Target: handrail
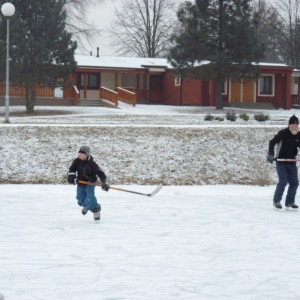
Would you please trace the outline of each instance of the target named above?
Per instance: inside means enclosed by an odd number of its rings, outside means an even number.
[[[136,104],[136,93],[133,92],[120,87],[116,87],[116,91],[118,92],[120,100],[121,100],[128,103],[133,105],[134,107]]]
[[[76,93],[79,94],[79,90],[78,90],[77,86],[73,85],[73,87]]]
[[[139,89],[132,87],[122,87],[122,88],[132,92],[136,93],[136,99],[137,101],[141,100],[139,101],[144,101],[148,99],[149,99],[148,91],[143,89]]]
[[[75,96],[74,96],[75,98],[75,105],[78,106],[80,102],[80,93],[76,85],[73,85],[74,91],[75,91]],[[74,95],[73,93],[72,94]]]
[[[101,86],[100,89],[100,99],[104,99],[112,102],[116,105],[114,106],[118,106],[118,92],[111,90],[107,88]]]

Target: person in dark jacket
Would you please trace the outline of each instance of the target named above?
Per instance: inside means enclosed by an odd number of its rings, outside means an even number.
[[[77,193],[76,198],[78,202],[78,205],[82,207],[82,214],[85,215],[89,211],[93,212],[95,221],[100,219],[101,205],[97,201],[95,194],[95,186],[86,184],[82,184],[78,183],[78,180],[86,181],[90,183],[95,183],[97,180],[97,176],[99,177],[102,183],[102,190],[108,191],[110,186],[106,179],[106,175],[100,168],[94,160],[90,153],[90,148],[87,146],[81,146],[78,153],[78,158],[75,159],[69,169],[68,176],[68,182],[71,184],[77,184]]]
[[[296,157],[298,153],[298,149],[300,146],[300,134],[298,130],[299,122],[298,118],[294,115],[289,119],[289,124],[287,128],[279,131],[269,142],[269,147],[267,159],[268,162],[273,163],[274,159],[276,162],[276,167],[279,180],[274,194],[273,203],[275,209],[282,209],[281,200],[286,186],[289,182],[289,187],[287,193],[285,201],[285,206],[286,210],[295,210],[299,208],[295,203],[295,197],[299,183],[298,180],[298,171],[296,163]],[[277,144],[276,153],[274,153],[275,144],[276,146]]]

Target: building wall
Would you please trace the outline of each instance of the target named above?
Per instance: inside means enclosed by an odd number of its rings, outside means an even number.
[[[202,98],[201,100],[202,92],[202,82],[203,81],[194,79],[188,78],[183,80],[183,89],[182,104],[185,105],[201,105],[202,103]]]
[[[175,79],[174,74],[170,71],[169,70],[165,73],[164,74],[163,78],[164,96],[164,102],[162,103],[169,105],[179,105],[180,103],[180,86],[175,86]]]
[[[291,105],[291,75],[293,68],[278,66],[261,66],[261,74],[274,75],[275,81],[275,94],[271,96],[263,95],[259,95],[258,91],[259,87],[258,81],[243,81],[243,83],[237,82],[228,82],[226,92],[223,96],[224,103],[228,102],[236,102],[249,103],[253,102],[264,103],[272,103],[274,106],[289,109]],[[158,74],[162,77],[162,103],[170,105],[191,105],[216,106],[216,85],[214,81],[197,80],[192,78],[184,78],[181,85],[175,85],[175,77],[171,70],[166,70],[166,72]],[[150,79],[154,74],[145,71],[141,73],[133,71],[115,70],[108,70],[106,71],[101,71],[101,85],[107,88],[114,90],[116,85],[123,87],[132,87],[142,91],[145,95],[141,99],[150,99],[146,95],[152,95],[150,89]],[[114,77],[118,75],[118,80]],[[67,92],[64,97],[68,94]]]
[[[274,105],[275,107],[280,108],[284,108],[286,105],[286,100],[287,102],[286,95],[286,80],[286,76],[282,76],[282,74],[278,74],[276,75],[275,76],[275,91],[274,96],[265,96],[259,95],[259,84],[257,84],[256,91],[257,98],[256,98],[258,103],[270,103]],[[266,74],[268,73],[263,73]]]
[[[86,93],[86,99],[89,100],[94,100],[99,99],[100,94],[99,90],[87,90]],[[84,99],[84,90],[80,90],[80,99]]]
[[[119,84],[121,87],[130,87],[137,88],[137,74],[122,74],[121,85]]]
[[[202,84],[201,97],[201,105],[208,106],[210,106],[210,93],[209,89],[210,81],[208,80],[202,80]]]
[[[181,79],[181,85],[175,86],[175,78],[174,73],[173,75],[171,71],[167,71],[164,77],[164,104],[179,105],[206,105],[203,103],[208,103],[208,83],[203,81],[191,78],[185,78]],[[206,100],[202,102],[202,97],[205,97]],[[181,93],[181,88],[182,90],[182,96]]]
[[[113,90],[115,90],[115,73],[103,73],[102,71],[101,76],[101,81],[100,85],[106,88]],[[119,83],[120,85],[120,82]]]

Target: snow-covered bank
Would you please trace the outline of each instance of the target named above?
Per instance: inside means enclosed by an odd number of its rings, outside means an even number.
[[[122,103],[120,109],[77,107],[36,107],[37,116],[21,116],[24,107],[11,107],[12,115],[10,124],[0,124],[1,150],[4,159],[0,160],[0,183],[66,183],[66,172],[80,145],[85,144],[90,145],[94,156],[114,184],[156,184],[160,182],[171,185],[186,184],[275,184],[276,177],[273,166],[267,165],[265,158],[269,139],[281,128],[286,125],[291,114],[299,112],[295,110],[289,111],[278,110],[262,112],[270,115],[270,120],[264,123],[255,121],[252,116],[259,111],[246,111],[250,117],[248,123],[238,118],[237,122],[223,121],[204,121],[204,117],[207,113],[219,115],[224,114],[229,110],[217,111],[213,108],[140,105],[133,107]],[[235,110],[237,114],[242,110]]]
[[[274,183],[275,170],[274,166],[269,166],[266,161],[266,154],[269,140],[279,128],[242,128],[236,127],[214,128],[200,128],[188,127],[184,128],[166,127],[105,127],[35,126],[25,126],[20,127],[8,126],[0,126],[2,160],[0,160],[0,182],[11,183],[65,183],[68,169],[72,161],[76,156],[80,145],[90,145],[93,156],[106,173],[112,184],[157,184],[161,182],[168,185],[219,184],[258,184],[262,185]]]
[[[299,255],[300,241],[295,235],[300,229],[299,212],[273,211],[271,203],[274,187],[236,186],[173,186],[165,187],[153,198],[144,197],[116,191],[104,192],[97,188],[96,194],[102,205],[102,221],[98,224],[94,223],[91,213],[83,217],[75,199],[75,187],[67,185],[0,185],[1,200],[0,205],[0,293],[4,294],[7,300],[57,299],[72,300],[111,300],[151,300],[155,299],[174,300],[207,300],[224,299],[239,300],[300,299],[300,260]],[[154,186],[126,186],[131,189],[143,192],[152,190]]]

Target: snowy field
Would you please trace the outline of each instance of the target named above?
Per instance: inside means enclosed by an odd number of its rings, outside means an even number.
[[[0,124],[1,147],[2,159],[0,163],[0,183],[17,183],[62,184],[66,182],[66,172],[72,161],[76,156],[80,145],[86,144],[90,145],[93,156],[114,184],[147,184],[154,185],[161,182],[166,185],[240,184],[265,185],[275,184],[274,166],[269,166],[266,162],[268,142],[278,130],[286,126],[291,115],[299,110],[287,111],[282,110],[264,111],[271,119],[266,122],[256,122],[252,116],[260,111],[246,111],[250,117],[248,123],[238,117],[236,122],[226,121],[204,121],[205,115],[224,116],[229,109],[222,111],[217,111],[213,108],[139,105],[134,107],[121,103],[121,109],[111,108],[61,107],[36,107],[37,116],[24,116],[24,107],[11,107],[11,124]],[[244,110],[236,110],[237,115]],[[4,107],[1,112],[4,116]]]
[[[245,111],[251,116],[248,122],[239,119],[235,122],[204,121],[205,114],[224,115],[226,111],[216,111],[212,108],[139,105],[134,108],[121,103],[121,109],[70,107],[66,108],[36,107],[37,115],[24,117],[24,107],[11,107],[10,124],[0,123],[1,146],[0,180],[0,293],[5,294],[5,300],[184,300],[270,300],[300,300],[300,241],[297,237],[300,227],[300,212],[275,211],[272,207],[272,198],[276,181],[275,168],[265,162],[268,140],[280,129],[286,126],[292,113],[300,117],[299,110],[262,111],[270,115],[271,120],[263,123],[253,120],[254,110]],[[102,206],[101,223],[95,223],[91,213],[83,217],[75,199],[75,186],[65,184],[67,170],[81,143],[90,145],[96,160],[103,168],[112,184],[144,193],[151,192],[160,181],[166,185],[152,198],[112,190],[107,193],[96,187],[96,195]],[[0,108],[0,117],[4,117],[4,108]],[[300,203],[298,195],[295,202]]]
[[[71,300],[151,300],[155,299],[170,300],[197,300],[234,299],[238,300],[279,299],[300,299],[300,258],[299,253],[300,241],[297,235],[300,229],[300,212],[279,212],[272,209],[271,202],[274,187],[240,186],[197,186],[165,187],[154,197],[150,198],[112,190],[107,193],[98,188],[96,194],[102,205],[102,218],[100,223],[95,223],[90,213],[83,217],[75,201],[75,187],[62,185],[1,185],[0,234],[0,292],[6,296],[6,300],[58,299]],[[131,189],[142,192],[151,192],[154,186],[125,186]]]

